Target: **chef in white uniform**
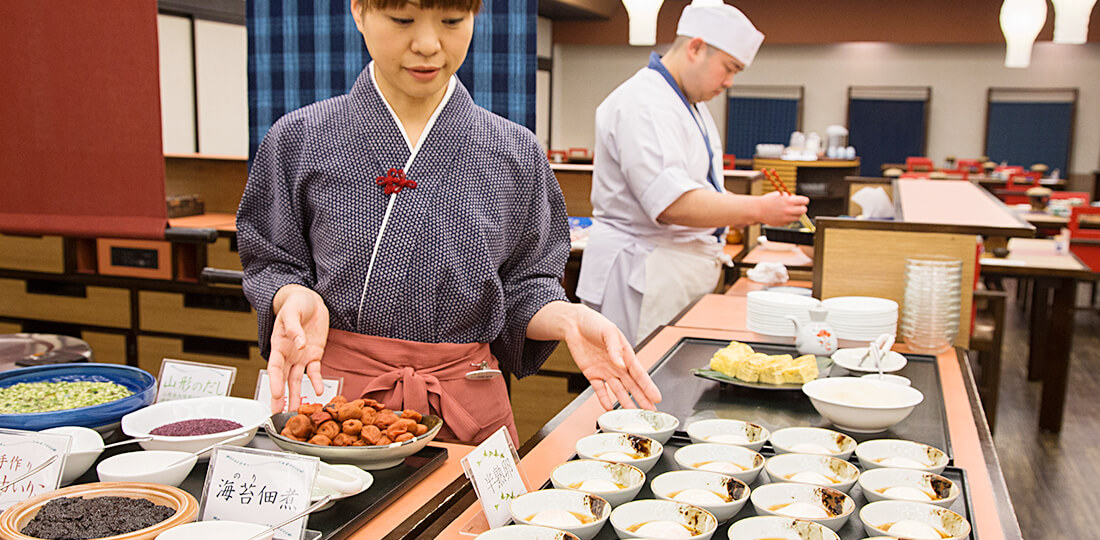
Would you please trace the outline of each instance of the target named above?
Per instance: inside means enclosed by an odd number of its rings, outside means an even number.
[[[672,49],[663,57],[652,53],[649,64],[613,91],[597,109],[592,201],[594,221],[582,261],[577,293],[581,300],[613,321],[635,344],[700,296],[715,290],[722,265],[730,263],[723,251],[725,227],[762,223],[780,226],[797,220],[806,210],[808,198],[774,193],[758,197],[726,193],[722,186],[721,137],[704,103],[731,87],[733,76],[750,65],[764,38],[743,13],[731,5],[712,6],[689,5],[683,10]]]

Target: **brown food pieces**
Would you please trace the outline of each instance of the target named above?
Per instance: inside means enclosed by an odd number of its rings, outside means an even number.
[[[305,404],[299,407],[297,415],[288,420],[280,434],[292,439],[322,446],[363,446],[384,445],[407,441],[427,433],[428,427],[421,423],[424,414],[414,410],[393,411],[374,399],[366,398],[350,400],[342,396],[338,396],[325,405]]]
[[[421,413],[411,409],[405,409],[401,414],[401,418],[405,418],[410,419],[415,423],[420,423],[423,417]]]
[[[317,427],[316,434],[325,436],[331,439],[335,438],[341,431],[340,427],[335,421],[329,420]]]
[[[355,436],[359,435],[364,426],[360,420],[356,419],[351,419],[343,422],[341,427],[343,432],[344,433]]]
[[[354,436],[350,435],[346,433],[339,433],[332,441],[334,446],[350,446],[358,439]]]
[[[365,440],[369,445],[376,445],[382,437],[382,432],[376,425],[369,425],[368,426],[364,426],[360,434],[361,439]]]

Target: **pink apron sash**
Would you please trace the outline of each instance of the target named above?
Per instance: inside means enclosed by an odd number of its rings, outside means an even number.
[[[326,377],[344,377],[344,395],[374,398],[395,410],[407,409],[438,413],[444,420],[442,436],[450,435],[462,441],[480,442],[502,426],[507,426],[515,445],[519,444],[506,386],[501,376],[486,380],[469,380],[464,376],[485,361],[493,369],[498,365],[487,344],[424,343],[352,333],[331,328],[322,361],[322,374]]]

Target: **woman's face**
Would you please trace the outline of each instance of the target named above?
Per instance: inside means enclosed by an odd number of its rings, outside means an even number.
[[[450,78],[464,61],[472,37],[474,13],[451,9],[423,9],[411,2],[399,8],[363,9],[359,0],[352,0],[351,7],[358,28],[363,35],[368,52],[375,63],[375,74],[386,99],[415,101],[441,99]]]

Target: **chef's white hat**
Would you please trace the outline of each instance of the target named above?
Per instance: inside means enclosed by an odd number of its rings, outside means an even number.
[[[750,20],[738,9],[728,4],[713,2],[707,2],[702,5],[698,1],[685,7],[679,20],[677,31],[677,35],[702,38],[707,44],[715,47],[729,54],[748,67],[753,60],[764,39],[764,35],[754,27]]]

